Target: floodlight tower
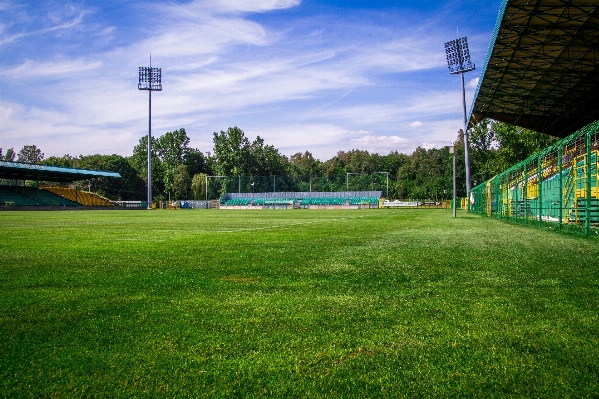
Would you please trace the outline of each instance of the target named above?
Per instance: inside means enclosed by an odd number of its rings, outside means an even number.
[[[139,67],[139,77],[138,90],[148,90],[149,94],[149,120],[148,124],[147,167],[147,209],[152,209],[152,187],[151,154],[152,150],[151,137],[151,95],[152,91],[162,91],[161,76],[161,68],[151,68],[151,58],[150,61],[150,67]]]
[[[469,150],[469,142],[467,128],[468,121],[467,120],[465,94],[464,77],[464,73],[474,70],[476,66],[471,62],[468,45],[467,37],[463,37],[445,43],[446,57],[450,74],[461,74],[462,94],[463,103],[464,133],[465,161],[466,177],[466,189],[469,194],[471,187],[470,163]]]

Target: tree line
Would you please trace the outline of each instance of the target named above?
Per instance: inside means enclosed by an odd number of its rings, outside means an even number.
[[[152,138],[152,187],[155,201],[170,199],[194,199],[215,198],[227,192],[302,191],[357,191],[380,190],[388,198],[411,199],[449,199],[452,189],[452,157],[448,147],[427,149],[419,147],[410,155],[395,151],[382,155],[362,150],[340,151],[330,159],[323,161],[314,158],[310,151],[300,152],[288,157],[258,136],[252,142],[239,127],[230,127],[225,131],[213,132],[213,152],[204,152],[190,146],[190,140],[184,128]],[[147,173],[147,136],[143,136],[133,150],[132,156],[108,155],[53,156],[46,158],[36,145],[25,145],[17,154],[12,147],[4,153],[0,150],[0,160],[119,172],[122,179],[98,178],[77,182],[79,186],[115,200],[145,200]],[[556,141],[554,137],[488,119],[481,122],[469,132],[471,161],[471,173],[474,187]],[[459,130],[455,141],[457,168],[457,196],[466,196],[463,135]]]

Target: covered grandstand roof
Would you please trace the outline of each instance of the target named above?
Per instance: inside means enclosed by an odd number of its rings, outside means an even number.
[[[121,178],[120,174],[116,172],[99,171],[93,170],[69,168],[42,165],[0,160],[0,178],[4,179],[35,180],[57,182],[68,182],[92,178],[105,177],[110,177]]]
[[[470,112],[469,127],[486,117],[556,136],[563,137],[599,118],[599,0],[504,0],[502,4],[492,39]]]

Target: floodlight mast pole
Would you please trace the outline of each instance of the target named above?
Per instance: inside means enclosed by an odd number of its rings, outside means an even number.
[[[450,154],[452,155],[453,161],[453,192],[452,196],[453,200],[452,199],[453,216],[455,219],[456,215],[456,163],[455,148],[455,144],[451,143],[453,144],[450,147]]]
[[[466,110],[465,90],[464,77],[464,73],[475,70],[475,65],[471,62],[467,40],[467,37],[463,37],[445,43],[446,56],[450,73],[451,74],[461,74],[461,79],[462,91],[463,109],[464,127],[463,131],[464,135],[465,162],[466,176],[466,189],[468,195],[472,187],[471,186],[470,159],[469,150],[468,124]]]
[[[148,122],[147,169],[147,209],[152,210],[152,167],[151,156],[152,152],[151,131],[151,95],[152,91],[162,91],[161,76],[161,68],[152,68],[150,59],[150,67],[139,67],[139,77],[138,90],[149,90],[149,118]]]
[[[465,89],[464,78],[464,73],[461,73],[462,96],[463,102],[463,116],[464,130],[463,128],[464,136],[465,162],[466,180],[466,191],[469,195],[471,188],[471,172],[470,165],[469,144],[468,125],[466,109]]]
[[[147,182],[148,180],[147,189],[147,209],[152,209],[152,164],[151,155],[152,151],[151,130],[151,96],[152,90],[148,90],[149,94],[149,112],[148,127],[147,162]],[[151,77],[149,83],[151,87]]]

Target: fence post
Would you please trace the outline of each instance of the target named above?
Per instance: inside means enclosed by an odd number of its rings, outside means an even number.
[[[524,211],[525,223],[528,224],[528,197],[527,193],[528,185],[528,174],[527,166],[526,162],[523,166],[524,182],[522,190]]]
[[[542,194],[542,156],[538,156],[538,172],[537,170],[538,177],[538,186],[537,190],[538,196],[538,210],[539,214],[538,215],[539,227],[542,227]]]
[[[508,176],[504,171],[503,175],[502,180],[503,187],[501,191],[501,211],[502,219],[506,219],[505,220],[509,219],[509,195],[508,197],[509,181]]]
[[[562,172],[563,174],[562,164],[563,146],[561,143],[558,148],[558,162],[559,184],[559,206],[558,219],[559,217],[558,229],[561,230],[563,222],[563,208],[564,202],[563,183],[563,179]]]

